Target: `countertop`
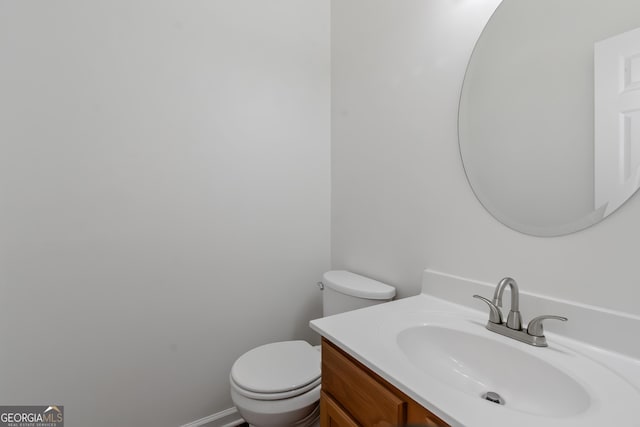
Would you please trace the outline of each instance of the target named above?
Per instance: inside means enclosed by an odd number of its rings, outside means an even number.
[[[478,427],[483,426],[501,427],[526,426],[565,427],[640,426],[638,411],[640,407],[640,361],[611,351],[548,332],[549,348],[536,348],[488,331],[484,327],[488,317],[486,312],[473,309],[425,294],[416,296],[311,321],[310,325],[313,329],[452,426]],[[552,417],[512,410],[507,406],[499,406],[477,398],[473,398],[448,384],[439,381],[414,365],[400,349],[396,339],[398,331],[408,327],[424,324],[424,316],[433,314],[462,320],[484,337],[495,340],[504,340],[504,344],[532,355],[546,354],[552,359],[558,355],[565,357],[586,358],[595,368],[606,367],[611,371],[615,381],[603,384],[604,389],[591,396],[590,409],[570,416]],[[581,385],[580,372],[572,372]],[[617,384],[614,390],[606,390],[611,384]],[[564,366],[565,371],[571,371],[570,367]],[[587,381],[587,386],[594,386]]]

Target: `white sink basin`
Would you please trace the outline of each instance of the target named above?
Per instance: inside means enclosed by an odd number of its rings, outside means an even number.
[[[572,378],[542,359],[505,343],[460,330],[433,325],[411,327],[400,332],[397,337],[398,345],[415,367],[444,383],[480,400],[488,392],[498,393],[508,408],[527,413],[544,416],[561,417],[575,415],[587,410],[590,405],[590,398],[586,389]],[[497,405],[487,400],[487,404]],[[536,349],[542,352],[549,349]]]
[[[493,333],[485,328],[486,320],[468,316],[465,312],[420,311],[397,313],[392,316],[378,319],[380,341],[395,342],[389,349],[389,356],[394,353],[397,361],[406,365],[407,382],[426,392],[434,390],[429,403],[446,406],[455,401],[454,407],[465,408],[464,412],[481,414],[499,425],[558,426],[606,425],[607,417],[633,417],[634,408],[640,401],[640,391],[614,371],[566,345],[567,341],[551,337],[547,348],[536,347]],[[497,393],[502,399],[501,404],[484,399],[487,392]]]

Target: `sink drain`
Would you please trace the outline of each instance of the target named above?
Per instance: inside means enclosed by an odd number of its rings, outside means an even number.
[[[504,405],[504,399],[497,393],[489,391],[482,395],[482,398],[493,403]]]

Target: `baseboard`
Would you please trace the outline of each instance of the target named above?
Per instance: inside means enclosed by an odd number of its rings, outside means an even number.
[[[232,408],[227,409],[211,415],[181,426],[179,427],[235,427],[245,423],[244,419],[240,416],[236,408],[232,406]]]

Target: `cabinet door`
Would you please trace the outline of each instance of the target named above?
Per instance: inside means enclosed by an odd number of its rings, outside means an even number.
[[[321,427],[395,427],[404,426],[449,427],[446,423],[428,410],[400,391],[363,365],[323,338],[322,347],[322,385],[321,408]]]
[[[321,427],[359,427],[359,425],[345,412],[340,407],[332,398],[322,391],[320,400],[321,410]]]
[[[371,376],[338,350],[326,343],[322,348],[322,390],[342,406],[359,425],[370,427],[391,427],[402,426],[406,424],[406,402],[397,396],[385,386]]]
[[[408,404],[407,413],[407,425],[410,426],[433,427],[449,427],[447,424],[429,411],[415,402],[411,400]]]

